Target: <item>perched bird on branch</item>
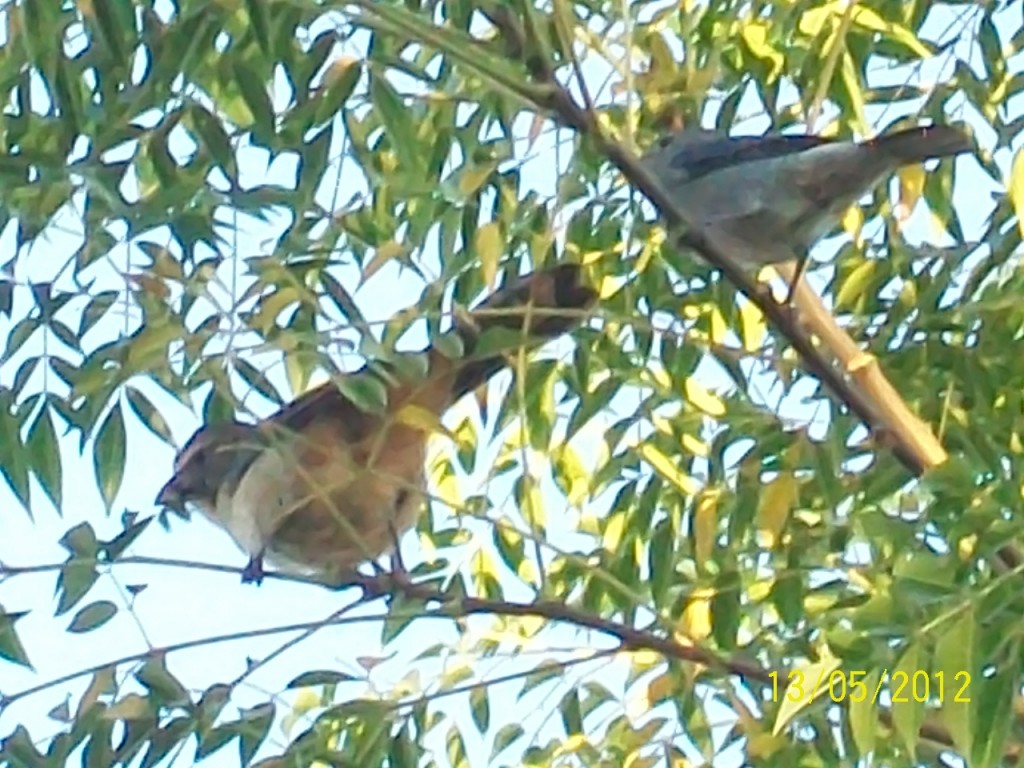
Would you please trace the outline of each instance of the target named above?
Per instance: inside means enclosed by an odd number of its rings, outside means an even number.
[[[799,259],[802,271],[810,247],[836,225],[844,212],[863,195],[901,167],[965,152],[972,148],[969,136],[956,127],[937,125],[897,131],[860,142],[797,134],[734,137],[703,129],[689,129],[662,137],[641,161],[663,189],[690,218],[720,244],[745,269]]]
[[[261,582],[264,557],[284,571],[315,574],[338,580],[353,572],[357,565],[394,550],[399,536],[412,526],[425,502],[425,457],[431,425],[460,398],[506,367],[521,346],[535,346],[581,325],[597,294],[584,281],[579,265],[565,264],[523,276],[503,286],[474,310],[456,317],[452,332],[461,342],[463,355],[448,357],[435,347],[426,350],[427,372],[418,378],[397,370],[383,379],[388,391],[387,406],[379,413],[364,411],[345,395],[337,382],[328,382],[303,395],[257,425],[232,422],[201,427],[188,441],[176,457],[174,475],[158,494],[157,503],[181,511],[189,502],[228,532],[251,559],[243,574],[243,582]],[[366,367],[344,378],[377,375]],[[485,352],[476,355],[485,334]]]

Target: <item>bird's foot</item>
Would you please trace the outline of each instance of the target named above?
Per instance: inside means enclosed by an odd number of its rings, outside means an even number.
[[[788,307],[792,307],[796,292],[798,286],[805,274],[809,263],[809,256],[806,254],[798,259],[795,271],[789,284],[789,289],[784,304]]]
[[[262,583],[265,573],[263,566],[263,552],[252,556],[242,572],[241,581],[244,584],[252,583],[258,586]]]

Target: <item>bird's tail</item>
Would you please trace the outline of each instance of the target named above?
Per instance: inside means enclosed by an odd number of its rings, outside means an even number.
[[[972,144],[969,135],[959,128],[946,125],[935,125],[911,128],[879,136],[865,143],[903,165],[909,165],[930,159],[956,155],[971,150]]]
[[[458,398],[478,387],[507,364],[508,356],[522,346],[535,346],[569,331],[583,322],[587,310],[597,298],[597,292],[586,283],[579,264],[562,264],[549,269],[529,273],[503,286],[466,316],[457,317],[454,330],[463,342],[465,358],[460,365],[452,389],[453,398]],[[486,351],[479,348],[483,334],[489,335],[484,341]],[[505,329],[506,333],[489,333],[493,329]]]

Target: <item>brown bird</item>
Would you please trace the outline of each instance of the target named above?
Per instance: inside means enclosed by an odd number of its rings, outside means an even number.
[[[345,376],[342,388],[330,381],[308,392],[256,425],[232,422],[202,427],[189,439],[176,458],[174,475],[159,493],[156,503],[179,511],[191,502],[208,518],[225,529],[251,558],[243,574],[242,583],[262,581],[264,556],[285,572],[314,573],[337,581],[352,573],[357,565],[394,550],[399,536],[412,527],[425,500],[425,460],[431,420],[440,416],[465,394],[475,389],[507,365],[509,345],[499,352],[489,342],[486,355],[473,355],[482,333],[498,327],[516,333],[511,347],[533,346],[566,332],[582,322],[597,293],[584,283],[579,265],[567,264],[521,276],[495,293],[470,313],[456,320],[452,331],[463,345],[463,355],[454,360],[433,346],[426,351],[427,374],[416,379],[397,370],[384,379],[389,393],[384,411],[370,414],[341,392],[360,377],[376,375],[366,367]]]

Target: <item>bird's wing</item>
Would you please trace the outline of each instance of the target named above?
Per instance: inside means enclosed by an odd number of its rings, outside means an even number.
[[[647,156],[648,160],[660,165],[667,165],[671,172],[677,173],[692,181],[726,169],[760,161],[787,156],[830,143],[831,139],[805,134],[771,134],[763,136],[728,136],[715,131],[692,130],[673,135],[659,143],[658,148]]]
[[[360,408],[342,392],[334,381],[328,381],[304,393],[284,406],[262,423],[264,430],[271,433],[282,430],[288,433],[303,433],[313,424],[325,421],[335,424],[337,429],[348,442],[356,442],[372,430],[379,421],[379,417]],[[347,378],[373,374],[365,366],[357,371],[340,375]]]

